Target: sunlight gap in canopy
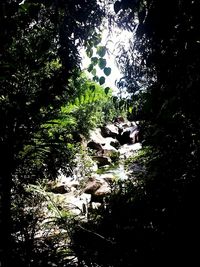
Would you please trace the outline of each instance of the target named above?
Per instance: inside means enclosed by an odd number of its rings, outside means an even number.
[[[113,91],[113,95],[118,95],[120,93],[118,88],[117,87],[117,83],[123,76],[123,75],[120,70],[117,62],[117,58],[120,54],[122,48],[126,51],[128,51],[130,47],[130,42],[133,37],[133,33],[129,31],[125,30],[123,30],[117,27],[113,27],[112,31],[107,28],[104,28],[101,33],[102,35],[102,39],[100,44],[98,45],[102,46],[106,46],[107,50],[107,52],[105,56],[105,58],[107,62],[107,67],[111,67],[111,73],[110,75],[105,77],[106,79],[104,86],[106,87],[110,87]],[[88,67],[91,62],[91,60],[86,54],[85,49],[82,48],[80,53],[82,58],[81,66],[82,70],[86,72],[89,78],[92,78],[92,75],[87,70]],[[102,70],[98,67],[96,67],[97,72],[97,76],[101,76],[104,75]],[[127,93],[123,92],[123,97],[125,97]]]

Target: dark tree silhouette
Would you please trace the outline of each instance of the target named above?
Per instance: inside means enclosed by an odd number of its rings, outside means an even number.
[[[54,118],[62,103],[66,102],[72,92],[70,92],[69,78],[76,77],[80,61],[80,57],[78,51],[78,47],[91,37],[96,28],[101,22],[101,18],[103,13],[96,1],[79,0],[67,1],[43,1],[31,0],[24,1],[6,0],[2,0],[0,6],[0,60],[1,64],[0,83],[0,156],[1,160],[0,177],[0,189],[1,195],[0,202],[1,224],[0,250],[1,266],[13,266],[14,264],[11,260],[10,232],[11,226],[11,221],[10,206],[12,182],[16,170],[21,163],[20,153],[23,151],[24,147],[32,142],[32,138],[42,124]]]

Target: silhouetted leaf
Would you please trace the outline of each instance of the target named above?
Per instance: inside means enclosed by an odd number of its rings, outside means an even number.
[[[96,69],[94,68],[91,72],[93,76],[96,76]]]
[[[89,58],[91,58],[93,54],[93,52],[92,48],[87,48],[86,53]]]
[[[96,65],[98,62],[98,58],[96,57],[92,57],[91,60],[93,65]]]
[[[114,5],[114,10],[116,14],[120,11],[121,7],[121,2],[120,1],[116,1]]]
[[[104,67],[104,73],[107,77],[108,76],[111,74],[111,68],[110,67],[106,67],[105,69]]]
[[[90,88],[90,90],[95,91],[95,85],[91,85]]]
[[[105,89],[105,93],[108,94],[108,93],[110,89],[111,88],[107,87]]]
[[[101,34],[96,34],[94,37],[94,38],[93,42],[95,47],[101,42]]]
[[[89,71],[87,72],[91,72],[92,71],[94,66],[92,65],[94,64],[90,64],[87,70]]]
[[[93,81],[99,82],[99,80],[98,76],[94,76],[93,79]]]
[[[107,64],[106,59],[102,58],[100,58],[98,64],[98,65],[100,69],[104,69],[106,65]]]
[[[99,84],[102,85],[105,83],[105,77],[101,76],[99,79]]]
[[[106,53],[106,47],[104,46],[99,46],[97,49],[97,53],[100,57],[104,57]]]
[[[113,98],[113,103],[116,103],[118,98],[115,96]]]

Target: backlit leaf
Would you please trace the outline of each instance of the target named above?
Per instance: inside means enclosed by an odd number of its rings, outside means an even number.
[[[102,85],[105,83],[105,77],[101,76],[99,79],[99,84]]]
[[[104,69],[104,73],[107,77],[108,76],[111,74],[111,68],[109,67],[105,67]]]
[[[98,62],[98,58],[96,57],[92,57],[91,60],[93,65],[96,65]]]
[[[104,46],[99,46],[97,49],[97,53],[100,57],[104,57],[106,53],[106,47]]]
[[[100,58],[98,64],[98,65],[100,69],[104,69],[106,65],[107,64],[106,59],[102,58]]]
[[[114,5],[114,10],[116,14],[120,11],[121,7],[121,2],[120,1],[116,1]]]
[[[90,64],[87,70],[89,71],[87,72],[92,72],[93,68],[93,64]]]
[[[93,76],[96,76],[96,69],[94,68],[91,72]]]
[[[99,80],[98,76],[94,76],[93,79],[94,80],[92,81],[99,82]]]
[[[108,94],[108,93],[110,89],[111,88],[107,87],[105,89],[105,93]]]

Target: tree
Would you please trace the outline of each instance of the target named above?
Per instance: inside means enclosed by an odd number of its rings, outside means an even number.
[[[129,54],[124,55],[125,73],[126,79],[130,92],[140,91],[141,101],[139,119],[145,120],[144,127],[145,133],[145,144],[153,148],[152,155],[148,165],[148,174],[145,178],[147,192],[151,195],[153,205],[155,210],[160,210],[158,217],[160,221],[163,215],[161,209],[165,210],[166,221],[162,223],[164,240],[161,247],[164,255],[168,253],[169,262],[174,256],[174,261],[190,261],[197,257],[197,252],[194,244],[196,239],[191,236],[199,236],[198,218],[196,213],[199,200],[197,189],[199,185],[198,175],[199,171],[199,141],[198,133],[200,128],[199,93],[200,61],[199,60],[200,48],[198,38],[200,31],[200,23],[198,12],[200,6],[198,1],[169,1],[165,2],[157,0],[142,1],[131,1],[124,0],[115,2],[115,10],[118,14],[121,27],[135,29],[135,39]]]
[[[1,59],[0,96],[0,112],[1,122],[0,131],[1,141],[0,145],[1,163],[0,177],[1,189],[1,206],[0,204],[2,218],[1,223],[1,250],[2,266],[9,266],[13,265],[9,260],[10,223],[10,198],[13,176],[17,167],[21,164],[19,155],[26,145],[32,142],[32,138],[42,124],[53,118],[63,103],[67,101],[70,94],[70,86],[68,82],[69,78],[76,77],[80,58],[78,52],[78,48],[101,22],[101,17],[103,13],[96,1],[31,1],[8,1],[1,1],[0,7],[1,29],[1,36],[0,55]]]

